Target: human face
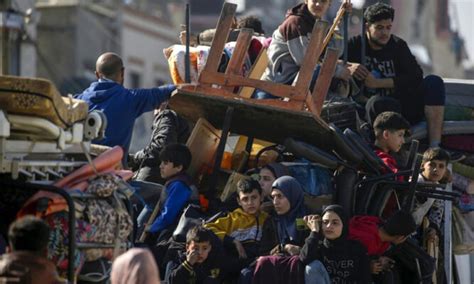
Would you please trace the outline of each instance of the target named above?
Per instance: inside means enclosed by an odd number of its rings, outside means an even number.
[[[251,215],[255,215],[259,212],[261,201],[261,197],[258,191],[259,190],[254,189],[252,192],[248,193],[243,192],[239,192],[239,196],[237,200],[238,204],[242,207],[243,211]]]
[[[259,176],[259,183],[262,189],[262,192],[263,196],[270,196],[272,189],[272,185],[276,178],[270,170],[266,168],[262,168],[260,171]]]
[[[394,152],[398,152],[401,148],[404,143],[404,138],[405,132],[404,128],[399,130],[394,130],[396,131],[388,130],[384,130],[384,133],[383,133],[386,143],[387,150]]]
[[[392,21],[391,19],[385,19],[370,24],[366,24],[368,39],[369,37],[369,43],[373,49],[381,49],[387,44],[391,37]]]
[[[197,242],[191,241],[190,243],[186,245],[186,250],[188,253],[193,251],[197,251],[198,254],[197,263],[203,263],[207,258],[210,252],[212,247],[210,243],[211,242]]]
[[[433,161],[428,161],[423,164],[422,167],[422,174],[425,179],[432,182],[438,182],[442,179],[446,172],[446,161],[436,160],[431,160]]]
[[[283,193],[283,192],[278,189],[273,189],[271,193],[271,198],[272,196],[273,203],[275,210],[278,215],[283,215],[289,212],[291,208],[291,205],[289,201]]]
[[[316,18],[320,18],[324,15],[325,15],[327,11],[330,6],[331,0],[305,0],[306,5],[307,4],[309,12]]]
[[[329,239],[330,240],[334,240],[340,237],[342,233],[343,226],[342,221],[338,215],[334,212],[330,211],[328,211],[323,215],[322,222],[322,230],[325,238]]]
[[[160,173],[162,178],[167,179],[172,176],[178,173],[182,170],[182,166],[181,165],[176,167],[175,168],[174,163],[167,161],[161,161],[160,168]]]

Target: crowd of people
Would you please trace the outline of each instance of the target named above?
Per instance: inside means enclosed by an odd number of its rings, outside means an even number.
[[[104,139],[93,142],[108,146],[121,146],[125,151],[124,164],[136,172],[135,179],[163,184],[158,200],[160,210],[155,219],[148,223],[149,213],[144,208],[137,221],[138,230],[146,235],[146,240],[114,260],[111,275],[111,283],[159,283],[164,280],[168,283],[320,283],[431,283],[435,262],[420,246],[420,234],[432,238],[441,234],[444,207],[441,200],[416,197],[414,209],[410,212],[400,210],[396,194],[390,196],[381,216],[351,215],[349,210],[336,204],[325,207],[321,212],[310,212],[305,206],[303,188],[282,163],[273,163],[254,169],[255,174],[236,183],[236,193],[227,204],[228,213],[190,228],[186,233],[184,243],[173,240],[173,233],[187,204],[199,204],[198,187],[186,172],[193,158],[191,152],[184,144],[190,133],[190,124],[168,106],[167,101],[176,87],[171,85],[148,89],[128,89],[124,87],[124,65],[119,55],[107,51],[99,57],[96,64],[96,82],[76,97],[87,101],[90,110],[103,110],[108,121]],[[362,86],[363,93],[354,94],[362,115],[373,130],[373,151],[388,167],[391,173],[397,173],[400,169],[393,154],[400,151],[410,126],[425,117],[428,127],[429,148],[424,152],[419,181],[434,184],[449,182],[449,153],[440,147],[445,97],[443,81],[440,77],[432,75],[425,77],[405,41],[391,33],[395,10],[387,4],[377,3],[366,8],[364,16],[367,33],[350,39],[348,50],[349,63],[339,62],[334,75],[335,79]],[[269,64],[261,79],[291,85],[298,75],[315,21],[323,19],[332,0],[305,0],[289,10],[283,23],[274,31],[268,48]],[[55,268],[47,259],[48,227],[39,218],[25,217],[11,224],[8,236],[8,252],[0,257],[0,277],[28,281],[18,283],[61,283]],[[144,149],[134,154],[128,154],[135,119],[143,113],[155,110],[151,141]],[[343,53],[342,35],[337,31],[329,45]],[[257,90],[254,95],[255,99],[278,98]],[[365,61],[361,60],[361,40],[367,41]],[[430,220],[427,229],[421,226],[424,219]],[[243,23],[256,24],[253,19]],[[156,249],[165,245],[167,250]]]

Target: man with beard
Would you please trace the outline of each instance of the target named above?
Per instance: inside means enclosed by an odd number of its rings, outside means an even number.
[[[364,85],[363,92],[358,95],[356,100],[365,106],[367,122],[371,125],[378,114],[385,111],[393,111],[400,112],[412,125],[420,122],[425,115],[427,123],[430,146],[439,146],[441,138],[444,115],[445,93],[444,81],[438,76],[432,75],[423,78],[423,71],[412,54],[406,42],[391,32],[394,15],[394,10],[391,6],[379,2],[368,7],[364,14],[366,32],[364,36],[366,43],[365,59],[362,63],[362,35],[351,38],[348,45],[348,59],[350,63],[349,68],[354,79]]]

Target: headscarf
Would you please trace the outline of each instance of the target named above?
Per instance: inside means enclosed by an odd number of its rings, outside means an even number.
[[[342,231],[340,237],[336,239],[332,240],[330,240],[326,238],[324,238],[323,243],[326,247],[337,247],[337,244],[341,242],[346,240],[348,235],[349,229],[349,219],[347,214],[343,207],[339,205],[328,205],[323,211],[321,215],[322,218],[326,212],[333,212],[337,214],[341,220],[342,224]]]
[[[273,162],[262,167],[262,169],[266,169],[265,168],[272,172],[275,178],[276,179],[280,177],[289,175],[289,171],[287,167],[279,163]]]
[[[111,278],[111,284],[126,284],[130,283],[139,284],[160,284],[160,278],[156,263],[150,251],[146,249],[138,248],[133,248],[116,258],[112,265]]]
[[[301,186],[295,178],[288,176],[282,176],[274,181],[271,189],[276,189],[280,190],[289,201],[290,205],[290,210],[286,214],[282,215],[277,215],[276,219],[278,222],[278,231],[280,242],[284,243],[287,238],[291,240],[295,240],[297,238],[296,221],[297,218],[302,218],[305,214],[304,197],[303,190]]]

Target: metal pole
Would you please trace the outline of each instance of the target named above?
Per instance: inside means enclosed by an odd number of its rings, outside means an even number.
[[[348,30],[349,22],[349,16],[347,12],[347,10],[344,14],[343,19],[343,37],[344,47],[343,60],[345,65],[348,61],[348,40],[349,34]],[[350,1],[346,1],[346,3],[350,3]]]
[[[1,58],[0,56],[1,74],[6,76],[9,72],[9,63],[10,59],[9,50],[9,29],[7,26],[8,9],[11,7],[11,0],[0,0],[0,13],[1,13],[0,17],[1,21],[0,26],[1,30],[1,34],[0,38],[1,42]]]
[[[208,197],[213,197],[216,192],[217,181],[218,177],[221,167],[220,167],[225,149],[228,134],[229,134],[234,108],[235,107],[227,107],[227,108],[222,128],[220,140],[216,152],[216,157],[214,163],[213,171],[212,175],[210,179],[209,186]]]
[[[186,41],[185,62],[185,83],[191,83],[190,70],[190,29],[190,4],[186,3],[185,21],[186,23]]]
[[[452,284],[453,276],[452,257],[453,259],[452,250],[452,202],[445,199],[444,204],[445,208],[444,213],[444,268],[446,276],[446,283]],[[447,192],[452,192],[452,183],[448,183],[445,190]],[[452,173],[452,164],[448,164],[448,168]]]
[[[363,8],[362,11],[362,21],[361,40],[361,59],[360,64],[364,66],[365,66],[366,50],[366,32],[365,21],[364,16],[366,8]],[[361,82],[360,90],[359,94],[362,95],[364,95],[364,87],[365,87],[363,82]]]

